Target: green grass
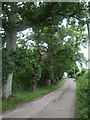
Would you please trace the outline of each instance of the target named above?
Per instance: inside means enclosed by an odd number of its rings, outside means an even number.
[[[55,90],[64,84],[64,80],[61,80],[60,82],[54,85],[51,85],[47,87],[39,87],[34,91],[29,92],[21,91],[16,92],[13,96],[13,97],[7,100],[3,100],[2,103],[2,110],[3,112],[15,107],[15,106],[19,105],[23,103],[32,101],[41,96],[49,93]]]

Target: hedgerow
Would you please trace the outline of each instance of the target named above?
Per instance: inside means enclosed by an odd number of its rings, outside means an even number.
[[[80,117],[80,118],[85,119],[89,119],[88,116],[88,102],[89,98],[88,93],[89,88],[88,85],[88,69],[87,71],[77,78],[77,107],[78,113]]]

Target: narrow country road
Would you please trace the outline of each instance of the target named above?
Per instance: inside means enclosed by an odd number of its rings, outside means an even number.
[[[53,92],[49,93],[49,94],[42,97],[32,102],[28,103],[25,104],[21,106],[16,108],[15,110],[9,111],[3,114],[3,118],[76,118],[76,84],[73,79],[66,79],[64,85],[60,88]]]

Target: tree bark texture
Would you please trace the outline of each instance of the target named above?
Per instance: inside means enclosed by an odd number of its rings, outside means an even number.
[[[10,22],[10,26],[9,26],[5,28],[6,36],[6,40],[7,54],[7,58],[10,66],[11,65],[12,66],[13,65],[13,61],[12,56],[13,58],[13,52],[17,51],[16,50],[16,39],[17,33],[16,28],[17,14],[17,3],[12,3],[11,6],[11,11],[8,15],[9,17],[8,18]],[[9,71],[11,72],[8,74],[6,83],[3,87],[3,96],[7,98],[11,96],[12,94],[12,85],[13,75],[13,71]]]

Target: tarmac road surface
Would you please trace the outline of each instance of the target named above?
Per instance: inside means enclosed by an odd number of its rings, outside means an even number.
[[[3,114],[3,118],[76,118],[76,84],[74,80],[69,78],[67,79],[65,79],[65,81],[64,85],[60,88],[42,97],[41,97],[38,99],[32,102],[27,103],[20,106],[15,109],[14,109],[11,111],[9,111]]]

